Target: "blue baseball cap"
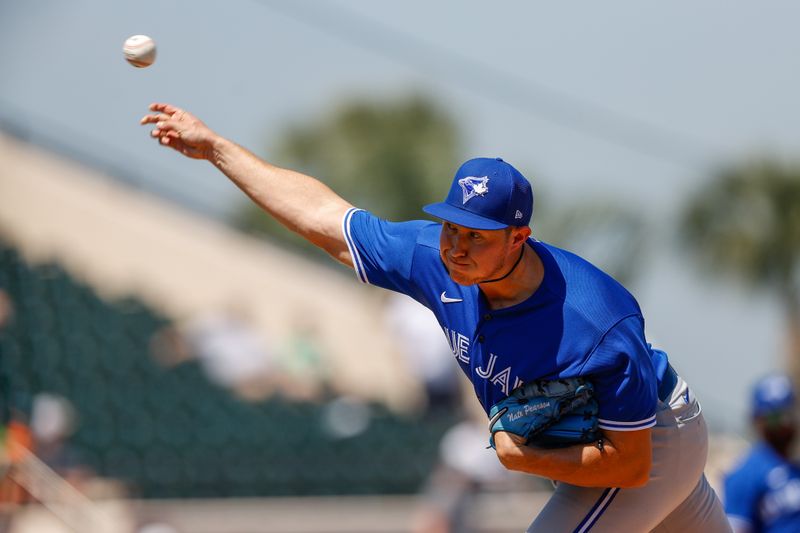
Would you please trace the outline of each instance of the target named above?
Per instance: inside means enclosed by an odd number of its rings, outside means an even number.
[[[781,374],[773,374],[760,379],[753,388],[752,395],[752,403],[751,407],[753,416],[761,416],[766,414],[789,409],[794,406],[795,396],[792,383],[788,376]]]
[[[500,158],[476,158],[465,162],[456,173],[445,201],[424,206],[423,211],[445,221],[469,228],[488,230],[502,229],[511,226],[525,226],[529,225],[533,210],[533,192],[530,182],[514,167]]]

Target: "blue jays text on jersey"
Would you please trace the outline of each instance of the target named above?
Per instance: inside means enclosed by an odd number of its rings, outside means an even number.
[[[360,281],[406,294],[431,309],[446,334],[456,360],[473,385],[476,395],[486,411],[520,384],[533,380],[585,376],[593,382],[600,407],[600,427],[607,430],[630,431],[652,427],[655,423],[659,380],[668,366],[666,354],[649,346],[644,338],[644,320],[637,302],[619,283],[576,255],[535,240],[527,241],[544,264],[544,280],[535,293],[526,301],[505,309],[491,310],[477,286],[461,286],[452,280],[441,261],[439,253],[440,224],[422,221],[394,223],[382,220],[363,210],[350,209],[343,218],[343,231]],[[475,184],[470,183],[469,191],[474,192]]]

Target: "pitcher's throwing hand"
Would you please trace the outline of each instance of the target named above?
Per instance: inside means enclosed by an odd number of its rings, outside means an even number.
[[[172,105],[163,103],[153,103],[148,108],[156,113],[146,115],[141,119],[140,124],[155,124],[155,128],[151,132],[151,136],[158,139],[161,144],[168,146],[188,157],[195,159],[210,159],[213,149],[213,144],[216,134],[201,121],[193,115]]]

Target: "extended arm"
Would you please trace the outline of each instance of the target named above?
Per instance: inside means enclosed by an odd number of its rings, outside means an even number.
[[[150,106],[152,113],[142,118],[141,124],[156,124],[150,135],[159,140],[161,144],[172,148],[190,158],[209,160],[260,207],[286,227],[327,252],[336,259],[346,265],[352,267],[352,261],[342,234],[341,223],[344,213],[352,206],[315,178],[290,170],[274,166],[260,159],[251,152],[214,132],[190,113],[168,104],[156,103]]]
[[[595,444],[582,444],[564,448],[546,449],[525,446],[522,438],[506,432],[497,432],[494,437],[498,458],[507,469],[528,473],[579,486],[592,487],[613,487],[628,488],[644,486],[648,481],[652,459],[651,430],[647,429],[627,432],[604,431],[604,443],[601,450]]]

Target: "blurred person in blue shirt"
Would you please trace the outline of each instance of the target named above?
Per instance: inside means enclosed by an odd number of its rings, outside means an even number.
[[[795,393],[790,379],[786,375],[776,374],[764,377],[755,384],[752,395],[752,418],[759,440],[725,478],[725,509],[735,533],[787,533],[800,531],[800,469],[790,458],[791,447],[795,439],[797,426],[795,411]]]

